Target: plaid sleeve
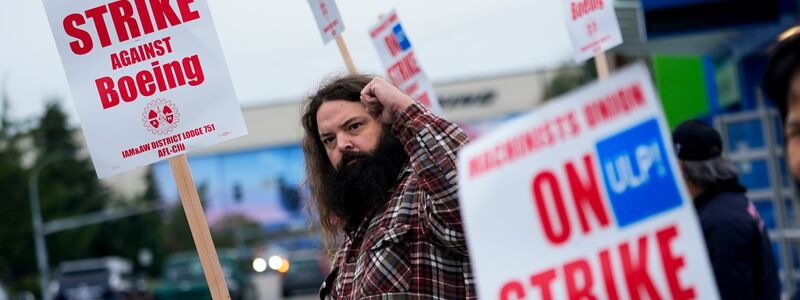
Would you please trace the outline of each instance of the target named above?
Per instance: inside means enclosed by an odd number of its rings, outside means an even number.
[[[420,179],[421,187],[428,196],[425,202],[421,204],[420,217],[427,234],[434,237],[443,247],[454,249],[466,255],[466,247],[458,200],[457,172],[456,168],[457,151],[469,141],[468,135],[457,125],[433,114],[420,104],[416,103],[408,107],[399,115],[392,128],[393,134],[401,140],[409,156],[412,167]]]

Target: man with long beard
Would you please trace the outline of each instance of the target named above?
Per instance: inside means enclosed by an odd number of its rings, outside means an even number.
[[[364,299],[393,297],[408,298],[475,299],[474,285],[458,203],[456,161],[457,151],[469,141],[466,133],[455,124],[435,115],[383,79],[359,75],[351,75],[329,81],[310,97],[303,110],[302,121],[305,135],[303,143],[309,186],[312,195],[310,209],[319,219],[325,243],[331,254],[336,249],[331,269],[320,291],[320,298],[347,299]]]

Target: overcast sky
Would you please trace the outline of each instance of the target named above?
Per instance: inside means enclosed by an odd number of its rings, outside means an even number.
[[[395,1],[371,0],[338,0],[337,4],[345,25],[344,38],[358,69],[382,75],[382,66],[367,32],[378,20],[379,15],[395,9],[425,71],[433,82],[447,81],[520,71],[552,68],[570,61],[569,43],[559,0],[465,0],[459,1],[401,0]],[[274,102],[296,101],[316,86],[321,79],[333,72],[346,72],[335,42],[323,45],[307,0],[210,0],[209,4],[239,101],[244,107]],[[40,115],[46,99],[58,96],[73,118],[73,123],[79,122],[41,0],[0,0],[0,83],[4,78],[6,88],[12,100],[10,115],[18,121]]]

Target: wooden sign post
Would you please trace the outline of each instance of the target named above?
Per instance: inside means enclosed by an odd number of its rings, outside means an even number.
[[[343,38],[339,34],[336,38],[337,45],[343,58],[347,68],[349,74],[353,75],[358,74],[357,70],[350,55],[349,51]]]
[[[181,201],[199,257],[213,300],[226,300],[231,299],[216,251],[193,178],[185,154],[168,159],[178,188]]]
[[[598,79],[602,80],[608,77],[610,72],[610,69],[607,57],[605,52],[601,52],[595,56],[595,63]]]
[[[344,30],[344,26],[342,18],[339,13],[338,8],[334,0],[308,0],[309,5],[315,18],[323,43],[326,44],[335,38],[338,47],[346,65],[349,74],[353,75],[358,73],[343,38],[341,36]]]
[[[576,63],[580,63],[594,56],[598,79],[606,79],[609,75],[609,66],[605,52],[623,42],[620,26],[612,2],[589,2],[577,0],[562,1],[565,21],[572,45],[572,56]]]

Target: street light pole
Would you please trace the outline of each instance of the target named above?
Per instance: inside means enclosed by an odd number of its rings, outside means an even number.
[[[53,300],[49,290],[49,276],[50,274],[48,256],[45,237],[49,234],[128,217],[163,209],[162,205],[141,205],[137,207],[123,208],[110,208],[99,211],[76,216],[52,220],[50,222],[44,223],[41,210],[38,181],[41,171],[50,164],[57,162],[72,159],[64,153],[43,159],[40,163],[33,168],[29,178],[29,196],[33,225],[33,234],[35,245],[35,251],[38,269],[40,276],[40,287],[42,296],[41,300]]]
[[[48,290],[49,280],[49,267],[44,229],[39,195],[38,182],[38,178],[41,171],[48,164],[58,161],[68,159],[65,155],[60,155],[49,159],[42,160],[42,162],[33,168],[32,172],[29,178],[29,197],[31,209],[33,225],[33,231],[37,264],[40,277],[41,300],[53,300]]]
[[[29,179],[29,196],[32,214],[35,248],[38,270],[40,274],[40,279],[41,299],[46,300],[52,300],[48,291],[49,273],[48,259],[46,249],[46,244],[43,229],[43,223],[41,213],[41,207],[39,199],[38,186],[38,176],[41,169],[40,167],[35,167]]]

